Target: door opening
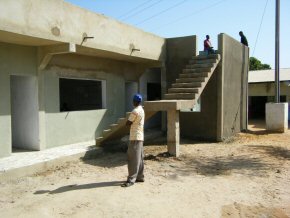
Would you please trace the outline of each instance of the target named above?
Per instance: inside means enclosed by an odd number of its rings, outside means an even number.
[[[39,128],[38,105],[38,101],[37,82],[36,77],[28,76],[16,76],[12,75],[10,79],[11,95],[11,118],[12,140],[12,148],[22,149],[27,150],[40,150],[39,141]]]
[[[133,110],[133,106],[132,101],[134,94],[136,94],[138,91],[138,83],[136,82],[126,82],[125,85],[125,99],[126,97],[125,101],[126,105],[125,106],[126,112],[129,112]]]

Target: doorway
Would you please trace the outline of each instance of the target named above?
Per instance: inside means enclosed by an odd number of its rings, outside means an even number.
[[[134,94],[136,94],[138,91],[138,83],[136,82],[126,82],[125,85],[125,101],[126,105],[125,106],[126,112],[129,112],[133,110],[133,106],[132,101]]]
[[[37,81],[36,77],[28,76],[16,76],[12,75],[10,79],[11,95],[11,118],[12,140],[12,148],[27,150],[39,150],[39,128],[38,105],[38,96]]]

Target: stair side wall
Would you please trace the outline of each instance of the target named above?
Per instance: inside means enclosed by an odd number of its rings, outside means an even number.
[[[166,83],[166,89],[165,93],[167,93],[167,89],[171,87],[171,84],[175,82],[175,79],[177,79],[184,68],[188,63],[188,62],[192,57],[197,55],[198,48],[197,41],[197,36],[186,36],[188,37],[184,37],[172,38],[166,39],[166,76],[165,81],[161,81]]]
[[[232,136],[237,133],[247,128],[247,80],[249,61],[249,48],[243,45],[236,40],[225,34],[219,34],[219,51],[221,55],[222,61],[221,66],[217,69],[218,79],[218,113],[217,140],[221,141]]]
[[[217,126],[217,85],[218,87],[217,80],[217,74],[214,72],[209,81],[205,87],[201,95],[201,112],[181,112],[180,115],[181,136],[186,138],[207,140],[214,141],[216,140]]]
[[[187,64],[190,59],[198,54],[198,39],[196,35],[191,36],[173,38],[166,39],[166,55],[165,68],[162,73],[162,79],[161,83],[162,87],[162,93],[165,94],[171,86],[179,76],[179,75]],[[167,117],[164,111],[163,113],[162,118],[162,128],[165,132],[166,128],[166,121]]]

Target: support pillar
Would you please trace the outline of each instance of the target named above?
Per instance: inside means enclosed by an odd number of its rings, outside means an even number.
[[[167,112],[167,144],[168,152],[172,155],[178,157],[180,153],[179,151],[180,139],[180,135],[179,116],[179,111],[177,110],[170,110],[168,111]]]
[[[267,103],[266,106],[266,126],[267,130],[271,131],[284,133],[285,132],[288,130],[288,103]]]

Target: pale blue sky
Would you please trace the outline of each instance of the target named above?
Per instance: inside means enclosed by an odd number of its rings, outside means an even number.
[[[255,51],[253,54],[254,47],[263,13],[267,0],[65,0],[86,9],[87,9],[116,19],[144,30],[166,38],[190,35],[197,35],[199,38],[199,48],[202,49],[202,41],[207,33],[211,36],[214,47],[217,47],[217,35],[222,32],[227,34],[240,41],[238,33],[241,29],[248,39],[249,45],[251,49],[250,55],[253,55],[263,62],[270,64],[274,69],[275,33],[275,0],[268,0],[268,2]],[[290,67],[290,0],[281,0],[281,14],[280,63],[281,68]]]

